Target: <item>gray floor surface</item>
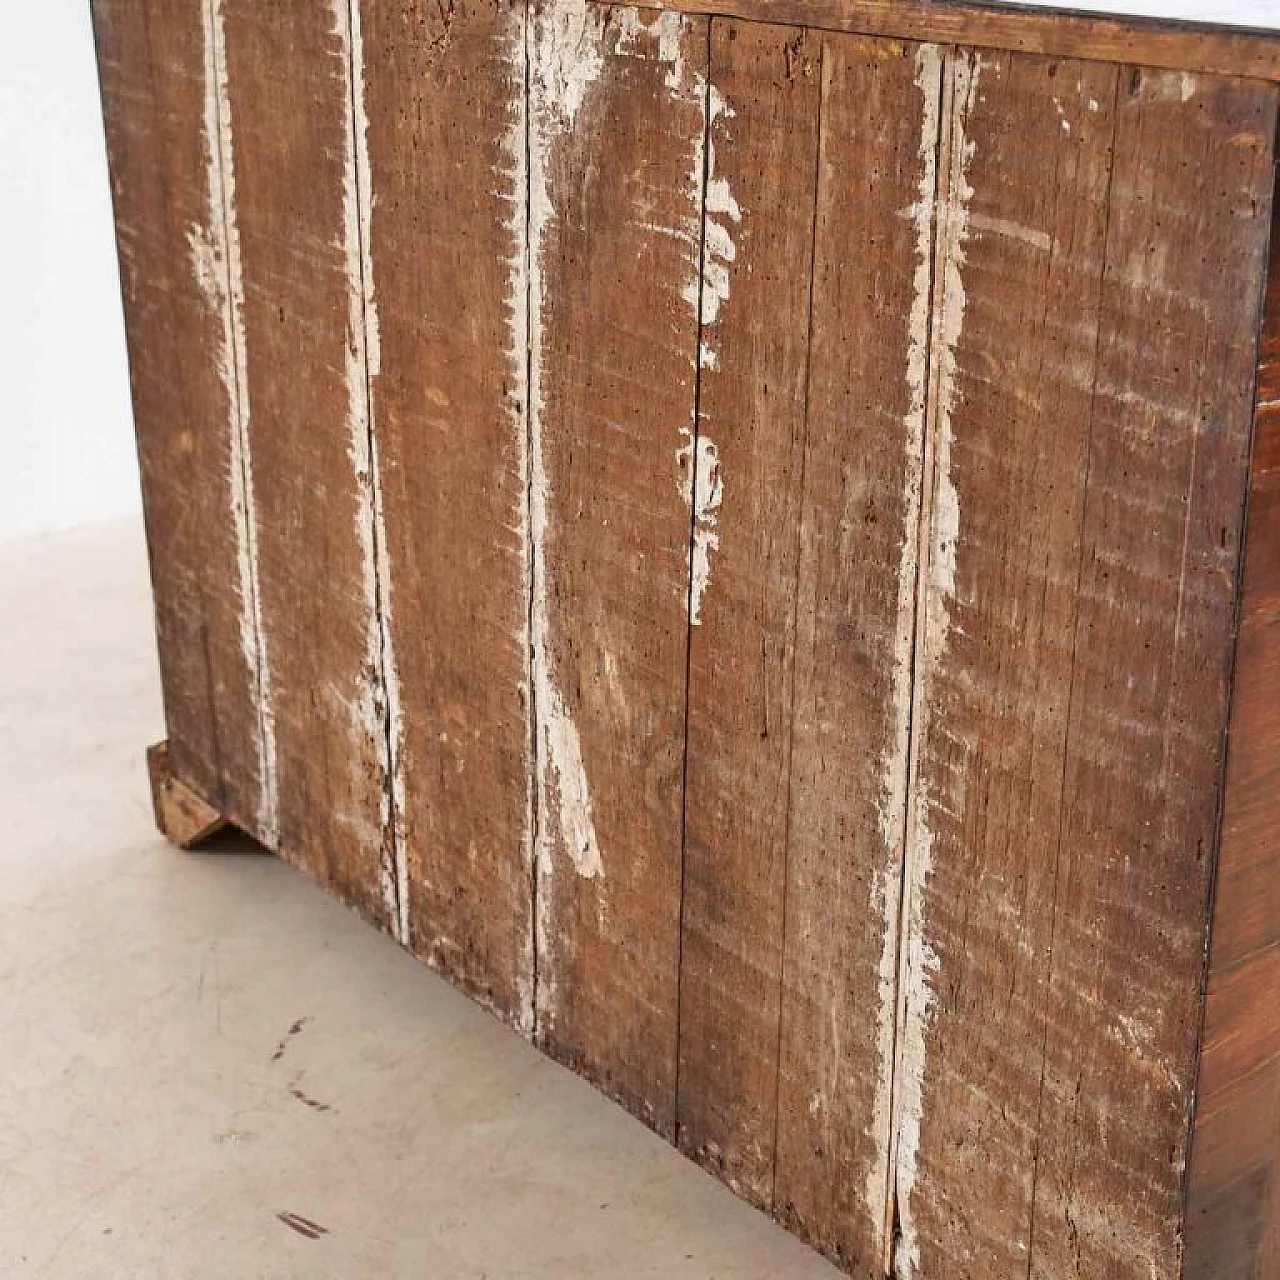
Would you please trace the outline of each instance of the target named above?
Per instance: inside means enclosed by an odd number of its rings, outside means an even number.
[[[268,856],[244,852],[178,854],[152,830],[142,749],[163,734],[141,528],[132,522],[0,547],[0,776],[5,810],[0,879],[0,1277],[218,1277],[616,1278],[833,1280],[837,1273],[567,1072],[550,1063],[301,876]]]

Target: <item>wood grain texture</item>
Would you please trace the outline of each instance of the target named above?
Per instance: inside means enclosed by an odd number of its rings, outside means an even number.
[[[250,455],[259,533],[255,547],[268,671],[261,709],[276,743],[278,811],[268,844],[308,870],[382,925],[392,927],[398,916],[390,843],[385,706],[381,666],[368,431],[367,364],[351,78],[350,15],[345,0],[323,5],[224,0],[230,144],[235,166],[234,202],[244,283],[243,317]]]
[[[1113,17],[935,0],[785,0],[669,0],[664,7],[692,13],[735,17],[743,20],[793,22],[814,29],[942,43],[952,42],[993,49],[1202,73],[1280,80],[1280,35],[1136,17]]]
[[[1051,1002],[1056,1028],[1048,1040],[1034,1240],[1042,1275],[1176,1273],[1206,947],[1206,908],[1215,839],[1257,343],[1270,218],[1276,91],[1257,83],[1145,74],[1131,77],[1118,111],[1083,569],[1063,841]]]
[[[149,547],[165,710],[173,767],[193,788],[242,826],[253,827],[263,806],[262,763],[257,715],[257,643],[251,587],[242,574],[246,540],[245,514],[236,501],[244,480],[237,455],[240,430],[229,300],[216,78],[205,4],[198,0],[145,3],[98,0],[93,7],[129,352],[134,415]]]
[[[822,40],[821,135],[796,637],[775,1211],[780,1220],[842,1264],[873,1270],[884,1256],[890,1169],[890,1099],[896,1008],[896,971],[924,422],[941,60],[937,47],[830,35]]]
[[[1054,868],[1071,675],[1081,514],[1086,481],[1093,362],[1097,336],[1116,68],[1012,56],[960,54],[948,59],[944,191],[937,250],[930,402],[933,475],[927,569],[923,587],[916,725],[919,757],[909,871],[907,1007],[901,1049],[904,1096],[900,1161],[903,1274],[992,1276],[1017,1273],[1028,1258],[1049,961],[1052,953]]]
[[[596,9],[555,1],[534,6],[531,51],[531,319],[530,528],[533,554],[532,631],[538,781],[537,1032],[539,1042],[668,1137],[674,1124],[690,484],[680,453],[692,433],[697,332],[689,285],[697,276],[707,25],[670,14],[651,25],[632,9]]]
[[[918,793],[912,835],[899,1161],[904,1274],[1176,1276],[1180,1265],[1180,1198],[1187,1129],[1248,424],[1248,400],[1274,108],[1271,88],[1022,57],[959,60],[935,329],[937,422],[928,583],[920,657]],[[1205,151],[1226,136],[1233,144],[1216,172]]]
[[[469,0],[444,8],[361,0],[371,206],[371,266],[381,343],[370,381],[389,566],[382,602],[396,663],[409,940],[415,952],[507,1020],[530,1030],[533,996],[531,770],[526,569],[525,9],[513,0]]]
[[[1250,1280],[1280,1271],[1280,1033],[1276,1015],[1276,993],[1280,988],[1280,724],[1275,711],[1280,704],[1280,239],[1273,206],[1270,268],[1260,362],[1223,806],[1212,923],[1212,941],[1191,1156],[1186,1227],[1186,1280]]]
[[[712,22],[708,188],[702,294],[701,371],[695,489],[707,494],[695,540],[694,605],[690,669],[678,1120],[680,1146],[756,1204],[771,1205],[775,1146],[797,560],[801,501],[822,44],[793,28],[725,22]],[[707,536],[705,581],[700,581],[698,538]]]
[[[444,974],[856,1275],[958,1280],[1251,1280],[1280,1268],[1280,888],[1276,700],[1280,690],[1280,267],[1274,275],[1250,474],[1252,386],[1272,191],[1280,41],[1169,26],[906,0],[796,0],[785,10],[761,0],[680,0],[666,13],[579,0],[95,1],[98,38],[171,752],[152,756],[160,819],[178,838],[230,818],[366,912]]]

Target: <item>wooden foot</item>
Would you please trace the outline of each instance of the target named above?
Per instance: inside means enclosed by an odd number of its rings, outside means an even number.
[[[158,829],[173,843],[183,849],[190,849],[226,826],[228,820],[173,773],[168,741],[148,747],[147,756],[155,818]]]

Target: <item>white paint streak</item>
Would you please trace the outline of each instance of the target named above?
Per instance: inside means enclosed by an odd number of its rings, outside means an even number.
[[[718,513],[723,497],[723,482],[716,444],[704,435],[698,435],[695,460],[692,440],[688,441],[679,452],[680,465],[688,472],[692,460],[693,543],[692,548],[690,606],[689,620],[692,625],[700,625],[701,601],[710,580],[712,552],[719,548]],[[688,499],[688,488],[682,486],[682,491]]]
[[[883,761],[879,803],[884,862],[881,874],[872,881],[871,912],[882,925],[882,949],[878,965],[876,1043],[880,1069],[877,1073],[869,1135],[877,1153],[869,1170],[865,1195],[867,1206],[881,1206],[891,1182],[893,1083],[897,1029],[901,875],[909,781],[914,636],[917,623],[915,605],[924,464],[932,274],[942,56],[937,46],[923,44],[917,52],[915,82],[921,96],[921,123],[918,149],[919,179],[912,211],[915,235],[915,261],[909,317],[906,373],[909,401],[903,423],[906,462],[901,507],[903,538],[898,570],[897,603],[891,695],[894,735]]]
[[[742,223],[742,212],[727,179],[716,172],[716,134],[734,114],[718,87],[707,86],[700,75],[694,81],[707,110],[705,170],[706,184],[704,215],[700,228],[695,214],[693,222],[702,239],[702,259],[691,263],[693,270],[681,293],[692,308],[701,330],[697,359],[702,370],[718,370],[719,360],[712,332],[730,293],[730,269],[738,254],[732,226]],[[691,419],[680,431],[682,442],[676,453],[681,490],[693,513],[689,618],[691,625],[700,625],[702,600],[711,579],[712,553],[719,549],[718,516],[723,497],[724,483],[716,445]],[[704,155],[699,145],[689,177],[691,208],[703,206]]]
[[[549,672],[544,670],[540,683],[545,696],[539,704],[543,743],[546,753],[546,762],[555,781],[555,805],[559,818],[562,843],[578,875],[586,879],[604,877],[604,866],[595,832],[590,791],[578,732],[568,709],[553,683]],[[540,665],[546,667],[545,659]]]
[[[974,214],[970,221],[970,230],[983,232],[1020,241],[1040,251],[1047,252],[1052,249],[1052,237],[1045,231],[1029,227],[1012,220],[986,215]]]
[[[683,35],[686,21],[682,14],[673,10],[652,11],[635,8],[619,8],[614,10],[611,18],[616,30],[616,53],[649,59],[652,40],[657,40],[658,61],[667,65],[665,84],[669,89],[680,90],[685,86],[686,72],[683,53]]]
[[[590,89],[603,70],[603,32],[609,11],[583,0],[552,0],[539,11],[532,49],[532,66],[534,86],[539,98],[539,106],[534,118],[535,132],[543,132],[542,142],[549,144],[554,134],[573,125]]]
[[[956,350],[962,331],[966,301],[962,272],[970,226],[969,206],[973,193],[967,178],[974,145],[964,129],[977,94],[981,59],[956,56],[947,63],[950,95],[947,191],[939,209],[940,235],[932,345],[935,422],[932,445],[933,502],[929,516],[929,555],[923,614],[918,625],[918,691],[913,739],[917,745],[927,734],[931,686],[947,650],[951,626],[950,609],[955,596],[956,546],[960,528],[959,500],[951,474],[952,416],[956,386]],[[918,776],[910,815],[906,853],[906,930],[900,1003],[902,1022],[898,1064],[897,1179],[901,1243],[896,1258],[897,1280],[914,1280],[919,1266],[919,1241],[913,1208],[922,1120],[928,1037],[939,958],[927,939],[924,902],[932,865],[931,804],[928,780]]]
[[[538,803],[541,817],[536,856],[540,886],[551,879],[553,844],[545,820],[554,807],[562,846],[579,876],[591,879],[605,874],[595,830],[590,791],[578,733],[569,708],[557,686],[553,669],[547,562],[547,543],[551,490],[544,449],[543,318],[545,295],[543,257],[548,236],[557,216],[549,195],[548,176],[554,147],[572,126],[604,64],[603,39],[606,11],[581,0],[556,0],[540,12],[530,33],[531,99],[529,126],[529,252],[527,270],[528,423],[526,469],[529,496],[526,533],[529,549],[531,608],[529,640],[534,703],[537,717]],[[539,891],[539,948],[550,929],[549,892]],[[513,278],[513,291],[525,280],[523,268]]]
[[[360,549],[365,616],[366,654],[359,696],[351,706],[354,732],[363,747],[350,755],[357,769],[372,746],[385,777],[376,843],[384,848],[381,876],[385,907],[395,935],[404,945],[409,943],[407,854],[404,827],[403,712],[392,633],[392,604],[382,492],[373,422],[372,386],[380,371],[381,347],[370,240],[373,204],[365,94],[363,37],[359,0],[331,0],[334,31],[343,52],[344,83],[351,106],[344,138],[343,198],[344,222],[341,247],[346,259],[348,310],[345,367],[348,402],[348,450],[356,482],[356,535]],[[366,785],[362,777],[356,779],[357,794]]]
[[[724,220],[740,225],[743,214],[726,178],[718,174],[716,158],[716,132],[735,114],[718,88],[712,85],[709,92],[708,152],[706,158],[706,217],[703,232],[705,239],[702,269],[685,286],[683,295],[699,316],[704,332],[703,348],[710,351],[705,332],[715,325],[722,307],[728,301],[730,284],[730,267],[738,255],[732,227]],[[698,153],[696,170],[690,180],[700,194],[703,181],[703,157]]]
[[[229,94],[222,0],[204,0],[202,11],[204,55],[204,139],[209,197],[208,226],[191,228],[188,234],[196,280],[211,310],[219,317],[223,330],[218,364],[230,407],[229,417],[231,506],[237,553],[241,644],[247,666],[256,683],[258,710],[259,802],[256,833],[270,848],[278,848],[276,740],[270,678],[261,608],[258,565],[258,523],[250,454],[250,413],[244,319],[244,286],[235,198],[234,145]]]

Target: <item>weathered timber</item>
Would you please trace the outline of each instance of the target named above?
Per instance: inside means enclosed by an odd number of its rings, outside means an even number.
[[[525,9],[506,0],[469,0],[443,11],[365,0],[351,11],[360,18],[357,75],[365,111],[355,126],[360,143],[372,425],[382,543],[378,589],[386,662],[402,933],[411,949],[506,1019],[528,1031],[533,1013],[531,708],[528,693],[525,280]]]
[[[714,21],[711,30],[710,108],[701,303],[700,382],[692,597],[678,1119],[680,1145],[758,1205],[771,1205],[776,1118],[797,562],[802,481],[822,43],[793,28]]]
[[[237,357],[238,345],[226,228],[225,119],[220,47],[206,0],[99,0],[94,13],[130,361],[133,404],[149,547],[165,708],[174,768],[194,789],[244,825],[258,825],[267,805],[265,756],[257,711],[259,649]]]
[[[1278,56],[1275,36],[914,0],[690,0],[634,9],[581,0],[98,1],[94,4],[169,740],[148,754],[157,825],[182,847],[232,823],[323,881],[454,982],[856,1276],[925,1280],[1253,1280],[1280,1267],[1279,760],[1276,729],[1279,268],[1274,270],[1255,397],[1274,178]]]
[[[1280,239],[1275,220],[1280,207],[1273,205],[1269,278],[1256,399],[1254,434],[1220,840],[1212,918],[1212,938],[1186,1210],[1186,1280],[1247,1280],[1280,1272],[1280,1031],[1275,1013],[1280,981],[1280,661]]]
[[[529,470],[530,604],[537,802],[537,1041],[669,1137],[674,1127],[690,496],[697,326],[691,282],[696,281],[705,107],[706,23],[672,14],[535,3],[530,26],[530,390]]]
[[[240,366],[259,621],[263,633],[260,717],[270,745],[271,825],[252,833],[306,868],[388,928],[396,918],[392,818],[387,803],[385,698],[377,598],[377,538],[370,463],[367,351],[357,160],[352,128],[351,13],[345,0],[325,5],[262,5],[253,0],[209,0],[224,47],[228,235],[235,257]]]
[[[909,908],[898,1169],[905,1274],[1002,1274],[1016,1266],[1040,1275],[1175,1276],[1180,1265],[1181,1193],[1193,1085],[1198,1006],[1248,438],[1255,327],[1270,186],[1274,92],[1269,86],[1007,56],[959,55],[951,64],[954,93],[934,335],[936,420],[931,531],[918,670],[918,770],[908,860]],[[1211,168],[1206,151],[1226,136],[1233,145]]]
[[[837,1260],[880,1259],[888,1245],[886,1208],[891,1174],[890,1110],[896,1015],[896,975],[923,453],[942,54],[938,47],[836,35],[824,37],[803,495],[796,626],[774,1210],[780,1220]]]

